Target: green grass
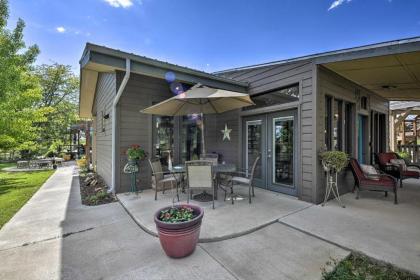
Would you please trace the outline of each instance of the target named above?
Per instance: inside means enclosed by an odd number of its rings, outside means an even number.
[[[390,265],[381,263],[377,263],[371,260],[367,257],[361,255],[351,254],[348,258],[338,263],[334,263],[336,266],[332,272],[328,273],[323,272],[323,280],[363,280],[367,279],[376,280],[419,280],[420,278],[406,272],[398,270],[398,269]]]
[[[0,224],[0,228],[12,218],[13,216],[33,195],[54,172],[53,170],[26,172],[6,172],[1,169],[10,166],[15,166],[15,164],[5,163],[0,163]]]

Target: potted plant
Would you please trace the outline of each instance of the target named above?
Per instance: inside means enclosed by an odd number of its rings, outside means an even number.
[[[145,149],[140,148],[140,146],[136,144],[133,144],[127,149],[126,154],[128,158],[129,163],[134,164],[138,164],[136,163],[140,160],[142,160],[145,158],[146,154],[144,150]]]
[[[324,151],[326,152],[321,152],[320,156],[322,164],[327,176],[327,184],[324,201],[321,206],[324,206],[329,198],[329,196],[332,192],[339,204],[344,208],[346,207],[342,202],[339,194],[337,174],[343,170],[348,164],[348,156],[345,152],[339,151]]]
[[[327,172],[336,173],[338,173],[346,167],[348,163],[348,157],[346,153],[341,151],[325,151],[320,154],[320,156],[324,170]]]
[[[199,238],[201,224],[204,213],[204,210],[199,206],[187,204],[183,204],[179,205],[175,205],[166,207],[161,209],[156,212],[154,219],[157,229],[159,238],[161,245],[167,256],[174,258],[181,258],[190,255],[194,251]]]

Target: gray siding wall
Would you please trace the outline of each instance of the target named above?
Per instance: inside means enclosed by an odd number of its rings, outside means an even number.
[[[298,143],[298,163],[297,177],[298,197],[303,200],[311,202],[315,202],[316,198],[315,194],[316,184],[316,170],[314,169],[315,151],[315,147],[313,139],[315,135],[315,129],[313,97],[314,90],[313,85],[313,72],[314,66],[311,61],[302,61],[293,63],[281,65],[268,66],[224,73],[223,76],[240,81],[249,82],[249,94],[252,95],[299,83],[300,89],[300,100],[293,105],[298,111],[298,119],[296,124],[299,128]],[[227,154],[230,160],[235,158],[234,154],[236,154],[236,162],[241,163],[242,159],[241,155],[242,147],[241,117],[238,112],[219,115],[217,117],[217,124],[215,128],[215,132],[218,137],[215,143],[217,147],[216,151],[221,151]],[[232,141],[228,142],[221,141],[221,135],[220,130],[224,128],[225,122],[233,130],[231,135]],[[281,108],[275,106],[266,108],[267,112],[271,110],[281,110]],[[284,106],[283,110],[291,109],[291,107]],[[253,113],[249,110],[246,114]],[[262,113],[259,109],[256,113]]]
[[[127,162],[127,158],[125,153],[128,147],[133,144],[139,144],[148,154],[152,154],[152,116],[140,113],[140,110],[152,105],[155,102],[159,102],[173,96],[166,81],[164,80],[138,75],[132,73],[119,102],[118,107],[118,118],[119,148],[119,165],[116,170],[120,170],[117,179],[117,192],[124,192],[129,190],[130,186],[129,176],[123,173],[123,168]],[[150,167],[147,161],[142,161],[140,165],[140,170],[138,182],[141,189],[149,188],[151,186]],[[117,84],[120,84],[125,73],[123,72],[117,72]]]
[[[116,77],[115,73],[100,73],[98,78],[93,111],[93,115],[96,116],[93,121],[94,135],[93,164],[98,174],[102,176],[108,186],[112,185],[112,178],[111,174],[112,166],[112,152],[111,148],[112,144],[112,105],[113,99],[116,94]],[[103,115],[109,114],[109,118],[105,120],[101,117],[103,112]],[[102,125],[102,120],[103,122],[103,128]]]
[[[356,115],[361,114],[368,116],[368,124],[370,128],[370,110],[374,110],[388,115],[389,102],[383,98],[368,90],[348,80],[334,72],[329,70],[322,66],[318,66],[317,81],[318,86],[317,103],[317,124],[318,126],[316,140],[317,138],[317,151],[319,152],[322,147],[324,147],[325,141],[324,133],[325,129],[325,96],[328,95],[344,101],[351,102],[355,104],[354,124],[357,123]],[[354,183],[353,177],[350,171],[348,170],[341,173],[339,180],[340,193],[344,193],[352,190]],[[318,172],[316,202],[319,203],[323,200],[325,193],[325,176],[318,160]],[[360,96],[365,96],[369,98],[367,111],[360,108],[360,98],[356,98],[356,91],[360,91]],[[353,152],[352,156],[356,157],[357,153],[357,142],[358,132],[355,125],[353,131]],[[386,137],[387,144],[386,145],[388,148],[388,141],[389,137]],[[387,136],[388,134],[388,126],[387,129]],[[370,133],[368,137],[370,140]]]

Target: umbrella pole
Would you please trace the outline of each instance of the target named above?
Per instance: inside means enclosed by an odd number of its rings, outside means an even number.
[[[204,119],[204,115],[205,114],[201,113],[201,127],[202,131],[201,134],[202,150],[202,155],[205,155],[206,151],[205,146],[205,132]]]

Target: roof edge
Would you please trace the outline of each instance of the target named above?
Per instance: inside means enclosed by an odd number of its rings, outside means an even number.
[[[412,37],[382,42],[347,48],[331,51],[316,53],[308,55],[301,56],[293,58],[280,60],[269,62],[234,68],[213,72],[212,74],[217,75],[232,72],[251,69],[269,66],[279,65],[284,64],[301,61],[319,58],[322,57],[338,55],[340,54],[353,52],[382,47],[386,47],[411,43],[420,42],[420,36]]]

